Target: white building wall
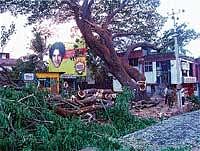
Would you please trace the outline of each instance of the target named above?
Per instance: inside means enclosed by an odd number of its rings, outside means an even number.
[[[148,84],[155,84],[156,82],[156,62],[151,63],[153,64],[153,71],[151,72],[145,72],[146,82]]]
[[[171,70],[171,84],[177,84],[178,83],[177,80],[178,82],[177,77],[177,73],[176,60],[170,60]],[[179,72],[181,82],[182,84],[182,76],[181,67],[178,69],[180,69]]]

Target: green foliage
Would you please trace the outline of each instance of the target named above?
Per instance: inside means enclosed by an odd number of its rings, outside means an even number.
[[[17,59],[16,65],[12,68],[11,74],[12,78],[16,80],[20,80],[21,77],[22,79],[23,73],[31,73],[42,72],[46,72],[47,70],[47,65],[45,65],[45,62],[39,58],[39,55],[32,54],[30,55],[23,58],[25,59]]]
[[[127,89],[129,88],[124,88],[124,90],[122,94],[118,95],[116,101],[115,106],[107,111],[108,112],[101,113],[102,116],[107,118],[107,120],[110,120],[111,124],[118,132],[118,137],[140,129],[142,129],[155,123],[156,121],[153,119],[143,119],[132,115],[129,110],[129,106],[130,102],[129,102],[134,96],[134,95],[131,90]]]
[[[98,79],[98,83],[99,81],[100,83],[105,81],[106,78],[108,78],[108,73],[109,73],[105,64],[103,60],[95,54],[94,53],[90,48],[87,52],[87,66],[90,72],[90,76],[94,77],[92,78],[94,79]]]
[[[191,148],[189,147],[177,147],[175,148],[173,147],[169,147],[165,149],[160,150],[163,151],[191,151]]]
[[[194,95],[187,97],[187,101],[188,99],[191,103],[192,101],[193,106],[193,110],[197,110],[200,109],[200,97],[198,97]]]
[[[122,150],[122,147],[119,143],[117,139],[120,136],[128,133],[145,127],[154,123],[154,121],[150,120],[139,119],[130,115],[128,112],[128,100],[133,96],[129,90],[125,90],[122,94],[120,94],[117,98],[116,106],[111,109],[107,112],[112,121],[109,123],[100,124],[96,123],[86,123],[82,121],[78,118],[64,118],[55,114],[53,110],[48,109],[48,105],[44,98],[48,97],[48,92],[39,91],[30,85],[30,87],[24,88],[20,91],[16,91],[13,89],[0,89],[0,149],[5,151],[26,150],[30,151],[33,150],[66,151],[78,150],[89,146],[93,146],[105,151],[114,150]]]
[[[15,24],[13,23],[8,27],[10,28],[6,29],[6,26],[1,26],[1,31],[0,40],[0,44],[3,52],[3,47],[5,46],[10,38],[11,35],[15,33]]]
[[[36,72],[36,68],[37,56],[33,55],[31,55],[31,57],[30,55],[26,61],[21,59],[17,59],[16,65],[14,66],[12,71],[11,72],[12,78],[17,80],[21,80],[19,79],[21,78],[23,73],[34,73]]]
[[[114,36],[114,43],[117,49],[118,50],[122,51],[123,50],[125,51],[128,45],[143,41],[153,42],[157,38],[157,34],[161,29],[165,23],[166,19],[157,12],[157,8],[158,8],[160,4],[160,0],[155,0],[157,1],[151,0],[130,0],[126,6],[126,7],[117,14],[113,19],[110,27],[109,28],[112,32]],[[106,0],[102,1],[96,1],[94,8],[92,11],[95,17],[95,22],[98,24],[102,24],[102,23],[105,19],[105,14],[109,14],[115,10],[119,8],[122,1],[120,0]],[[117,37],[118,33],[123,33],[123,36],[118,36]],[[126,34],[128,33],[133,33],[131,34]]]
[[[35,53],[40,54],[41,54],[45,51],[46,47],[45,39],[42,37],[42,33],[40,31],[36,31],[35,27],[33,31],[32,30],[34,37],[31,41],[31,48]]]
[[[200,98],[197,96],[193,95],[189,97],[187,97],[188,100],[195,104],[200,105]]]
[[[184,49],[184,45],[185,46],[191,41],[196,39],[200,37],[200,33],[197,33],[195,30],[191,29],[188,28],[187,24],[184,23],[176,27],[176,33],[175,33],[174,29],[170,29],[166,31],[163,33],[163,37],[161,39],[161,43],[166,46],[163,51],[165,52],[167,51],[171,51],[175,50],[174,45],[175,45],[174,36],[177,35],[177,39],[178,45],[180,49],[180,51],[183,55],[184,54],[188,51]]]
[[[77,37],[73,46],[75,48],[80,48],[85,47],[85,42],[83,38],[84,37],[79,37],[78,39]]]
[[[163,26],[166,19],[157,12],[157,8],[158,8],[160,4],[160,0],[155,1],[153,0],[132,0],[134,1],[125,2],[125,7],[115,15],[110,25],[109,30],[115,35],[118,33],[123,33],[124,36],[114,36],[114,43],[116,47],[120,50],[125,50],[127,45],[137,42],[142,41],[153,41],[156,37],[158,31],[160,31]],[[40,21],[43,21],[47,19],[52,19],[59,23],[66,22],[73,18],[74,14],[71,10],[69,6],[67,10],[65,8],[68,3],[74,4],[75,3],[77,4],[82,3],[81,0],[71,0],[68,2],[58,1],[60,0],[40,1],[37,0],[27,1],[12,0],[8,2],[3,0],[0,4],[0,12],[10,11],[14,14],[29,14],[28,18],[27,18],[30,24]],[[91,8],[92,18],[97,25],[101,25],[106,21],[105,16],[110,14],[121,6],[122,2],[121,0],[108,0],[102,1],[94,1]],[[131,33],[133,34],[126,34]]]

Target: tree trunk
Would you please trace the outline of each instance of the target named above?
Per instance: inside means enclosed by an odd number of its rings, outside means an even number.
[[[127,61],[126,62],[121,59],[117,54],[114,48],[113,44],[112,35],[110,31],[106,28],[95,25],[89,22],[90,19],[86,17],[86,18],[78,13],[75,13],[75,19],[78,26],[84,38],[87,45],[91,50],[103,60],[110,73],[114,75],[115,78],[124,86],[126,86],[132,89],[132,90],[139,89],[139,87],[137,83],[139,81],[145,81],[145,76],[141,73],[136,68],[130,67]],[[95,33],[99,34],[98,35],[97,37],[94,33]],[[140,91],[137,92],[140,93]]]
[[[90,27],[86,22],[82,21],[78,21],[77,24],[78,25],[83,36],[88,46],[104,61],[109,70],[109,72],[113,74],[119,81],[122,85],[127,86],[133,88],[137,88],[137,84],[135,80],[137,79],[134,74],[132,75],[127,74],[132,72],[126,72],[129,70],[128,65],[124,65],[124,64],[120,58],[121,57],[118,57],[116,52],[113,52],[114,50],[113,46],[112,48],[112,43],[110,43],[110,49],[105,45],[104,45],[94,36],[93,35]],[[139,72],[137,70],[137,72],[139,76]]]

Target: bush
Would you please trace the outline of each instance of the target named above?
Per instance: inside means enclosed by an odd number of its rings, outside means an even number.
[[[115,103],[115,107],[111,108],[107,110],[109,111],[101,113],[100,115],[107,119],[108,121],[110,120],[111,125],[117,129],[118,133],[118,137],[122,136],[131,132],[133,132],[137,130],[143,129],[146,127],[156,123],[157,122],[153,119],[145,119],[134,116],[130,113],[129,108],[130,100],[132,100],[134,96],[133,92],[127,88],[124,88],[123,93],[117,96]]]
[[[197,110],[200,109],[200,98],[194,95],[191,96],[186,98],[188,99],[186,100],[190,100],[188,101],[192,102],[193,106],[193,110]]]

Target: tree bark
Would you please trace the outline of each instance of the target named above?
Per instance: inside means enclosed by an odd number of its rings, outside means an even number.
[[[73,5],[73,8],[77,25],[79,28],[83,36],[88,47],[103,60],[110,73],[114,75],[115,78],[123,85],[135,90],[135,89],[139,89],[139,87],[137,83],[139,81],[144,81],[146,80],[144,74],[140,73],[136,68],[130,67],[128,61],[123,61],[117,54],[114,47],[113,42],[113,37],[111,32],[108,28],[109,23],[112,18],[109,18],[109,21],[102,24],[102,26],[95,24],[91,18],[91,13],[90,6],[89,8],[85,2],[85,6],[84,4],[81,9],[77,6]],[[115,14],[111,15],[114,16]]]
[[[110,72],[111,73],[117,78],[122,85],[131,87],[132,88],[136,88],[137,86],[137,84],[135,80],[136,79],[135,75],[130,76],[127,71],[128,70],[129,70],[127,66],[129,65],[124,65],[124,64],[121,59],[117,56],[116,52],[112,52],[114,51],[114,49],[111,42],[110,45],[110,46],[103,45],[92,33],[92,31],[90,25],[86,22],[82,20],[78,20],[77,23],[78,27],[79,27],[82,34],[88,46],[99,56],[103,59]],[[138,74],[140,73],[138,72],[137,72]]]

